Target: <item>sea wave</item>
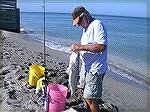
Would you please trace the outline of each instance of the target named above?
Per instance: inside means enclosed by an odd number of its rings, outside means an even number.
[[[113,72],[118,74],[123,77],[135,82],[141,85],[145,86],[145,87],[150,85],[150,83],[147,76],[145,76],[133,70],[126,67],[117,66],[117,65],[110,62],[108,62],[108,68],[110,71],[114,71]]]

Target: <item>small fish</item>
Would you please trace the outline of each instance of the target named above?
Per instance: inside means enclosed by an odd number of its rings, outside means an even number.
[[[77,53],[73,52],[70,56],[69,65],[66,71],[66,72],[69,76],[69,85],[71,92],[71,97],[74,93],[75,94],[77,87],[78,80],[79,74],[79,61],[80,59],[78,51]]]

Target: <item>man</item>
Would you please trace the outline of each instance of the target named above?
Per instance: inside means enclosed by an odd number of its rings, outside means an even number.
[[[107,33],[105,28],[101,21],[97,20],[95,20],[87,10],[82,6],[77,6],[73,11],[71,15],[72,15],[73,21],[73,26],[77,25],[82,27],[83,28],[83,32],[81,40],[81,43],[72,44],[71,49],[73,52],[77,52],[80,51],[81,60],[82,64],[82,69],[86,72],[81,74],[85,76],[85,83],[83,95],[85,100],[85,102],[87,109],[91,112],[99,112],[98,100],[101,99],[102,93],[102,83],[105,72],[106,74],[107,68]]]

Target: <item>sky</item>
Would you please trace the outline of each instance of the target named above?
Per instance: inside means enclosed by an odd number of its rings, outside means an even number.
[[[145,2],[100,2],[89,2],[85,3],[77,2],[73,3],[65,2],[59,3],[61,2],[46,2],[46,12],[52,12],[67,13],[71,13],[75,7],[81,5],[85,7],[89,12],[93,14],[108,15],[126,16],[137,17],[149,17],[148,12],[148,6],[147,2],[143,3]],[[19,9],[20,7],[21,12],[41,12],[43,11],[42,4],[43,6],[42,0],[40,3],[40,1],[38,2],[18,2],[17,5]]]

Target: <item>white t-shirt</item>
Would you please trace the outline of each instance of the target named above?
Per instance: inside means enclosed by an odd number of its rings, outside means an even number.
[[[94,75],[97,71],[97,73],[101,74],[105,73],[108,68],[107,65],[107,47],[106,48],[104,51],[96,53],[91,52],[87,51],[80,51],[80,57],[82,61],[82,66],[83,68],[81,69],[85,69],[86,72],[92,72]],[[107,36],[107,32],[101,21],[97,20],[93,20],[86,31],[85,30],[84,28],[81,40],[81,45],[93,44],[96,43],[101,44],[105,44],[107,46]]]

